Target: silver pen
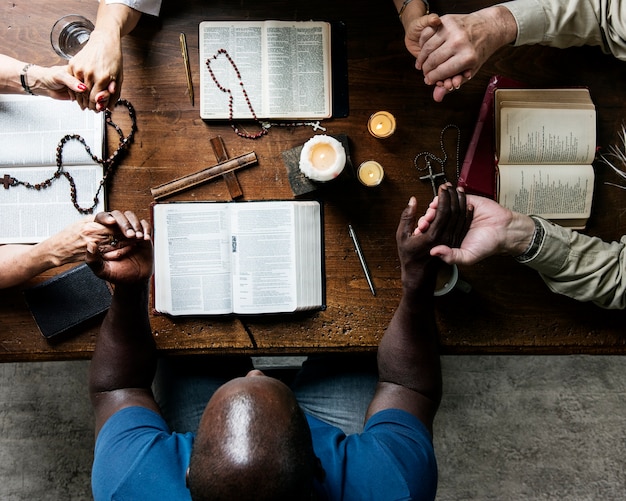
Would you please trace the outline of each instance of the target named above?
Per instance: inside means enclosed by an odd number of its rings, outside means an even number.
[[[367,265],[357,237],[353,228],[349,223],[348,227],[349,233],[352,240],[363,270],[370,289],[374,297],[376,294],[375,290],[369,270]]]

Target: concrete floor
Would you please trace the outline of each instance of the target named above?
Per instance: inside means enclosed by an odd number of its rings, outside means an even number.
[[[500,356],[460,357],[443,357],[444,399],[436,421],[435,440],[440,472],[438,501],[480,500],[626,500],[626,477],[623,473],[624,451],[626,447],[626,357],[565,356],[561,357]],[[91,500],[90,480],[93,440],[93,423],[86,391],[88,362],[0,364],[0,500],[62,500]]]

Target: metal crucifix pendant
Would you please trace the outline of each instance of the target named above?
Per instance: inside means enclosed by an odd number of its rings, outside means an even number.
[[[439,173],[434,173],[429,159],[427,157],[426,162],[426,167],[428,171],[428,174],[420,177],[419,179],[423,181],[430,181],[433,191],[434,196],[437,196],[437,189],[440,183],[436,183],[438,178],[443,178],[441,182],[445,181],[445,175],[443,171]]]

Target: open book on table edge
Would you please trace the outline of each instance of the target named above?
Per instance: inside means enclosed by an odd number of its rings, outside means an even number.
[[[56,157],[58,144],[67,135],[78,134],[85,140],[93,155],[102,159],[105,149],[105,114],[81,109],[77,103],[38,96],[0,94],[0,182],[6,174],[20,181],[39,184],[52,177],[57,170]],[[74,206],[71,200],[71,185],[62,174],[47,187],[37,190],[20,186],[0,187],[0,209],[4,219],[13,222],[0,230],[0,244],[31,244],[40,242],[63,229],[70,224],[84,217]],[[78,140],[73,139],[66,142],[63,149],[63,169],[75,179],[78,206],[89,207],[104,173],[103,166],[92,159]],[[106,186],[102,186],[98,204],[94,209],[93,214],[106,209]]]
[[[320,120],[333,117],[338,118],[347,117],[349,113],[347,48],[345,23],[338,21],[277,21],[290,24],[307,23],[314,23],[320,26],[325,25],[329,27],[329,42],[326,50],[328,59],[328,76],[326,90],[328,99],[325,113],[312,115],[296,112],[289,113],[284,116],[278,113],[270,114],[264,113],[255,107],[255,112],[258,118],[276,120]],[[200,84],[200,115],[203,120],[224,120],[229,118],[228,105],[214,115],[209,116],[204,113],[203,103],[207,85],[211,92],[221,92],[212,81],[206,65],[206,60],[214,54],[209,54],[203,45],[202,26],[211,23],[227,25],[244,25],[254,23],[273,22],[273,20],[265,21],[204,21],[199,24]],[[249,120],[253,118],[247,108],[243,112],[234,114],[233,119],[240,120]],[[233,94],[236,99],[243,99],[242,93],[238,92]],[[228,94],[224,93],[225,99]],[[247,85],[244,80],[243,85]]]
[[[596,145],[596,110],[587,88],[562,88],[532,89],[499,89],[495,91],[494,98],[497,174],[497,200],[504,206],[519,212],[538,215],[561,225],[576,229],[584,229],[592,208],[595,175],[592,164],[595,157]]]
[[[323,203],[315,200],[259,200],[255,201],[238,202],[230,201],[192,201],[170,202],[152,202],[151,207],[151,214],[154,231],[155,253],[155,271],[152,277],[152,291],[151,298],[153,315],[165,315],[175,317],[188,317],[241,315],[248,316],[259,315],[263,316],[291,314],[301,312],[326,309],[326,295],[324,233]],[[163,308],[158,309],[157,296],[157,255],[158,223],[155,217],[155,210],[160,206],[192,205],[197,206],[207,205],[236,206],[251,206],[255,204],[270,204],[268,203],[280,204],[287,203],[295,205],[305,204],[318,209],[317,213],[319,226],[319,232],[317,236],[316,258],[318,266],[316,280],[319,280],[319,294],[314,305],[310,304],[306,307],[300,308],[298,307],[292,310],[243,312],[239,311],[229,311],[213,312],[209,310],[193,312],[178,313],[167,311]],[[231,280],[235,279],[231,269]],[[230,231],[227,238],[232,239]]]

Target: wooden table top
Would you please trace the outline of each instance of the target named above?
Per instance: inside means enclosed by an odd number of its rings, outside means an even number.
[[[152,316],[152,326],[159,349],[172,354],[200,353],[301,354],[323,351],[374,351],[400,299],[399,267],[394,235],[401,211],[412,194],[424,210],[432,197],[431,185],[420,180],[412,159],[423,150],[440,155],[439,132],[449,123],[461,129],[460,158],[462,162],[489,77],[497,73],[537,86],[588,86],[598,111],[598,145],[603,148],[616,143],[623,119],[626,64],[589,47],[561,50],[542,47],[505,48],[498,52],[473,80],[437,104],[404,46],[402,30],[391,0],[365,0],[359,3],[331,1],[203,1],[165,2],[160,19],[144,17],[136,30],[123,41],[125,75],[122,96],[135,106],[139,128],[135,141],[109,184],[109,208],[133,210],[142,217],[150,217],[150,188],[216,163],[208,140],[221,134],[231,157],[255,150],[259,165],[237,173],[246,200],[294,198],[280,153],[300,145],[315,134],[310,127],[272,128],[267,136],[255,141],[237,137],[227,123],[206,123],[199,118],[198,23],[211,19],[345,20],[347,35],[350,116],[323,122],[328,134],[347,134],[354,165],[373,158],[385,166],[386,178],[378,189],[362,188],[356,181],[340,193],[324,194],[327,297],[327,310],[300,315],[260,318],[174,318]],[[625,353],[624,312],[605,310],[550,293],[535,272],[504,257],[493,257],[475,266],[461,268],[461,277],[473,287],[469,294],[456,291],[435,301],[443,353],[453,354],[504,353]],[[1,51],[7,54],[37,64],[62,64],[50,46],[49,31],[56,19],[68,13],[81,13],[94,20],[98,3],[92,0],[16,0],[0,5]],[[89,358],[99,326],[93,325],[73,337],[51,343],[41,337],[18,287],[0,291],[0,361]],[[626,232],[626,193],[604,183],[616,180],[606,167],[596,163],[597,183],[593,213],[586,232],[613,241]],[[366,123],[371,112],[388,109],[397,119],[397,132],[390,138],[379,141],[368,134]],[[175,196],[170,200],[230,200],[225,181],[217,180]],[[187,35],[196,99],[194,108],[189,101],[179,41],[181,31]],[[347,230],[350,222],[358,234],[377,292],[375,298],[370,291]],[[447,177],[455,178],[454,132],[446,136],[446,147],[451,157],[447,165]],[[454,3],[455,12],[467,12],[490,2],[469,0]],[[445,13],[444,2],[432,2],[434,12]],[[51,277],[55,270],[25,285]]]

